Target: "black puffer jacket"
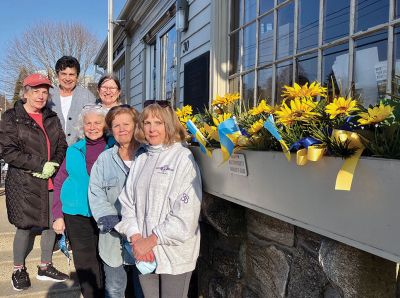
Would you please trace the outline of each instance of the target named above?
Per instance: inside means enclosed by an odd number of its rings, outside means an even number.
[[[49,227],[49,214],[48,181],[31,176],[33,172],[42,172],[43,166],[48,160],[47,145],[45,135],[42,130],[24,109],[22,101],[17,101],[14,108],[6,111],[0,123],[0,135],[1,155],[9,166],[5,183],[6,203],[9,222],[20,228]],[[61,164],[65,156],[67,146],[66,139],[59,120],[56,113],[45,107],[43,110],[43,123],[50,142],[50,160]]]

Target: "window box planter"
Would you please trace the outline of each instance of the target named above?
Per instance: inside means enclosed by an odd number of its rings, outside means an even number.
[[[324,157],[320,162],[309,162],[304,166],[297,166],[295,161],[288,162],[281,152],[265,152],[244,150],[238,153],[244,154],[247,166],[248,177],[230,173],[228,163],[221,164],[221,153],[219,149],[213,151],[212,160],[202,153],[198,147],[190,147],[201,170],[203,182],[203,190],[206,192],[312,231],[393,261],[400,262],[400,242],[399,237],[400,215],[400,161],[396,160],[369,158],[363,158],[359,161],[354,177],[351,191],[336,191],[334,188],[337,174],[343,163],[342,158]]]

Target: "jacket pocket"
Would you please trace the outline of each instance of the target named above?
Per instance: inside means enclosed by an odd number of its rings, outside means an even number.
[[[119,186],[119,178],[117,177],[110,177],[112,178],[105,179],[102,184],[102,187],[107,196],[108,200],[112,203],[114,204],[117,199],[119,195],[121,190]]]

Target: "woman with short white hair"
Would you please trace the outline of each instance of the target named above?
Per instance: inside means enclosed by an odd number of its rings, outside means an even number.
[[[100,153],[113,146],[115,142],[113,138],[107,136],[105,118],[107,110],[100,105],[86,105],[82,111],[79,118],[78,134],[82,139],[68,147],[66,156],[55,179],[54,201],[52,210],[54,219],[53,228],[57,234],[63,234],[65,229],[68,235],[73,253],[73,258],[79,281],[82,293],[84,297],[103,297],[104,293],[103,278],[101,263],[98,250],[98,229],[89,207],[88,194],[89,179],[92,167]]]

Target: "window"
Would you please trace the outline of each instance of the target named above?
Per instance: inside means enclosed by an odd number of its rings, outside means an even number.
[[[170,100],[175,101],[176,93],[176,61],[177,57],[176,48],[177,48],[176,43],[177,38],[174,24],[174,20],[171,20],[149,41],[146,50],[146,81],[150,82],[146,84],[146,99],[153,99]]]
[[[160,75],[161,80],[160,81],[161,86],[160,87],[161,91],[160,98],[162,100],[175,100],[176,90],[176,31],[174,27],[160,37],[160,44],[161,48],[160,51],[161,59],[160,66],[161,70]]]
[[[295,82],[302,84],[316,80],[327,86],[329,95],[346,94],[350,93],[355,97],[360,95],[366,104],[373,104],[390,92],[393,85],[386,82],[393,80],[391,73],[400,76],[400,48],[400,4],[400,0],[322,0],[230,0],[231,21],[229,36],[230,47],[229,92],[240,90],[243,101],[249,105],[261,99],[268,99],[272,104],[279,103],[283,85]],[[394,46],[389,46],[389,40],[394,40]],[[350,3],[354,3],[354,9],[350,8]],[[392,1],[396,5],[389,5]],[[390,20],[391,15],[396,18]],[[322,13],[322,19],[318,18]]]

